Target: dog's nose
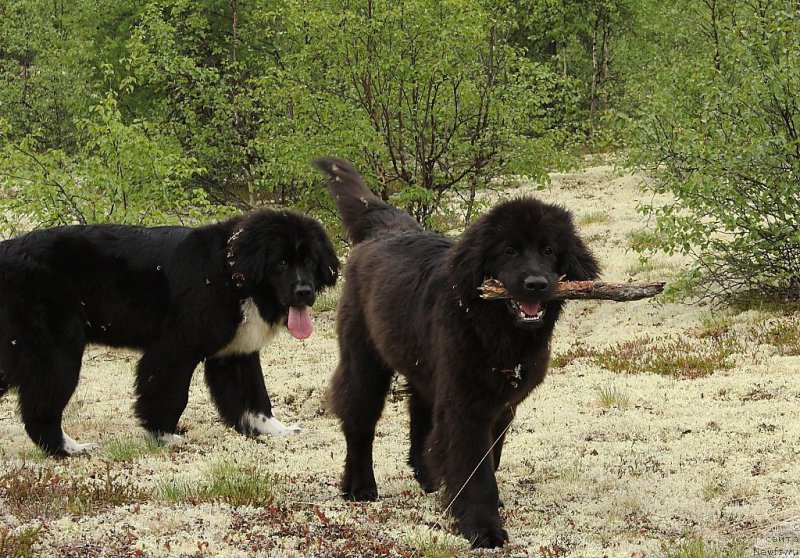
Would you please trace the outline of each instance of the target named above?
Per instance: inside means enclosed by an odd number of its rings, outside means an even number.
[[[541,291],[545,290],[549,287],[549,283],[546,277],[530,275],[525,277],[523,282],[525,289],[534,291],[538,290]]]
[[[310,285],[306,284],[298,284],[295,288],[294,294],[297,299],[302,300],[308,300],[313,298],[314,293],[313,289]]]

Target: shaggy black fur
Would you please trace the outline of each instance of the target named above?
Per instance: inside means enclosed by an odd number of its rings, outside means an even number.
[[[597,277],[599,264],[577,234],[567,210],[525,197],[496,205],[463,233],[457,242],[421,229],[408,215],[388,205],[372,194],[354,169],[345,161],[325,157],[314,164],[327,174],[329,187],[354,247],[346,264],[346,276],[337,319],[340,360],[328,391],[330,409],[340,418],[348,449],[341,488],[347,498],[372,501],[377,497],[372,451],[375,430],[394,371],[401,373],[409,382],[410,442],[409,463],[422,487],[430,492],[445,484],[445,500],[456,519],[460,531],[476,547],[499,547],[508,539],[498,513],[499,498],[494,472],[499,465],[505,430],[513,418],[515,408],[543,379],[548,367],[551,335],[564,303],[551,299],[557,279],[585,280]],[[480,300],[478,286],[487,277],[499,278],[515,298],[511,302]],[[469,482],[470,473],[481,463]]]
[[[82,355],[87,342],[144,350],[137,367],[135,412],[144,427],[157,435],[173,434],[187,402],[190,379],[196,366],[205,359],[205,376],[213,399],[225,423],[247,434],[258,433],[249,417],[268,422],[272,410],[257,352],[286,321],[291,311],[300,336],[311,334],[308,310],[320,290],[336,283],[338,258],[320,223],[304,215],[283,211],[262,210],[200,228],[174,227],[146,228],[116,225],[66,226],[37,231],[0,243],[0,396],[8,388],[18,389],[20,414],[30,438],[48,454],[61,455],[76,452],[76,444],[61,432],[62,413],[78,382]]]

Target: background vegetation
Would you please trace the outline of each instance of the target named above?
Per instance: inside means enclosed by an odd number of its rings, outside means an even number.
[[[153,0],[146,2],[96,0],[4,0],[0,5],[0,217],[6,234],[35,226],[106,221],[138,223],[190,222],[267,203],[291,206],[333,222],[328,200],[308,160],[324,153],[352,159],[383,197],[404,207],[428,227],[443,228],[470,221],[482,209],[478,192],[519,174],[542,181],[547,171],[575,164],[586,151],[621,150],[630,164],[647,170],[659,203],[641,208],[653,216],[654,234],[642,236],[638,249],[676,251],[693,255],[696,264],[686,278],[722,294],[758,293],[800,299],[800,189],[798,185],[800,105],[799,16],[794,0],[578,0],[408,0],[400,3],[367,0]]]

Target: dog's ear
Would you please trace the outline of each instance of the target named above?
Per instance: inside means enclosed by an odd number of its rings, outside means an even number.
[[[339,260],[334,247],[329,237],[319,225],[314,240],[315,246],[314,250],[316,259],[316,287],[318,291],[326,287],[332,287],[337,281],[339,269]]]
[[[459,240],[454,250],[449,263],[450,267],[450,276],[452,284],[447,287],[453,289],[460,303],[466,304],[476,299],[479,295],[478,288],[485,278],[484,273],[485,256],[481,239],[481,234],[485,223],[478,222],[466,230]]]
[[[270,233],[272,228],[266,219],[254,227],[255,215],[249,215],[234,228],[228,241],[226,251],[227,261],[232,276],[238,287],[247,286],[252,287],[262,282],[265,276],[267,263],[267,254],[274,235]]]
[[[566,280],[575,281],[579,281],[596,279],[599,275],[600,271],[600,267],[598,262],[592,252],[578,235],[574,232],[571,245],[565,253],[559,266],[559,274],[566,276]]]

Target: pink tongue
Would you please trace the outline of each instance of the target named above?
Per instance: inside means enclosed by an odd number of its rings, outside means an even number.
[[[535,301],[533,302],[521,302],[520,300],[519,305],[520,307],[527,316],[533,316],[537,314],[540,310],[540,303]]]
[[[309,337],[313,330],[313,325],[307,306],[297,307],[291,306],[289,310],[287,325],[288,330],[292,336],[298,339],[305,339]]]

